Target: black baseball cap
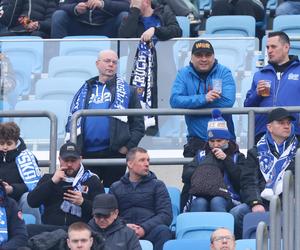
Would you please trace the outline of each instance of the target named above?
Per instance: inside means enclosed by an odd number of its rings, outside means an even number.
[[[93,203],[93,215],[98,214],[104,215],[108,215],[113,211],[116,209],[118,209],[118,203],[116,198],[114,195],[110,194],[102,193],[104,194],[100,194],[95,197]]]
[[[60,150],[59,155],[62,159],[73,158],[79,159],[81,155],[79,150],[75,143],[70,142],[68,142],[61,146]]]
[[[286,109],[282,108],[278,108],[274,109],[269,113],[268,118],[268,123],[270,123],[274,121],[279,121],[284,119],[287,118],[293,121],[296,120],[295,117],[290,114]]]
[[[205,53],[205,52],[208,53],[214,54],[214,50],[213,47],[209,41],[205,40],[201,39],[203,40],[199,40],[195,42],[192,48],[192,54]]]

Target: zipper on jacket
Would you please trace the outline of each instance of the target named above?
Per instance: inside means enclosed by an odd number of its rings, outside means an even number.
[[[279,88],[281,83],[281,78],[282,80],[283,73],[281,74],[280,72],[276,72],[276,80],[278,83],[276,91],[274,94],[273,102],[273,106],[276,106],[278,93],[279,92]],[[280,76],[279,78],[277,74],[280,74]],[[276,85],[275,86],[276,88]]]
[[[89,22],[92,23],[93,23],[92,20],[92,14],[93,10],[90,10],[89,13]]]
[[[32,7],[32,1],[31,0],[27,1],[29,2],[29,8],[28,12],[28,16],[31,20],[30,15],[31,17]]]
[[[11,26],[12,22],[15,12],[18,1],[19,0],[16,0],[15,3],[13,11],[11,17],[9,24],[7,27],[9,28]]]

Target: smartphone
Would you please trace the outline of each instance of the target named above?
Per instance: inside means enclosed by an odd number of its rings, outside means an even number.
[[[74,187],[71,185],[65,185],[61,188],[63,188],[63,192],[65,193],[69,191],[67,190],[74,190]]]

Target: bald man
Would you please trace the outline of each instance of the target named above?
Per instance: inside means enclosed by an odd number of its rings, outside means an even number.
[[[231,231],[229,229],[225,228],[218,228],[212,233],[210,241],[211,241],[210,249],[213,250],[235,250],[235,238]]]
[[[85,116],[78,120],[77,127],[77,141],[81,150],[83,158],[87,159],[104,158],[124,158],[129,149],[136,147],[143,136],[145,130],[143,116]],[[72,114],[77,111],[82,109],[109,110],[137,109],[141,107],[136,90],[134,87],[128,85],[124,80],[117,76],[118,56],[114,50],[104,50],[99,53],[96,65],[99,75],[87,80],[75,95],[72,102],[66,128],[66,139],[68,140],[70,136],[70,122]],[[108,187],[114,182],[120,179],[125,173],[126,169],[126,164],[115,166],[104,166],[88,167],[92,172],[96,173],[103,182],[104,186]]]

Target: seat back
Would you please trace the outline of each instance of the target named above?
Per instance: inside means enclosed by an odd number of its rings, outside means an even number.
[[[25,223],[26,224],[34,224],[36,223],[36,219],[34,215],[30,214],[23,213],[22,216]]]
[[[171,224],[171,228],[174,232],[175,231],[176,223],[176,219],[180,212],[180,190],[176,187],[172,187],[168,186],[167,189],[171,199],[172,207],[173,219]]]
[[[227,35],[234,36],[251,37],[255,37],[256,22],[253,16],[241,16],[235,15],[233,16],[212,16],[207,19],[206,24],[206,34],[215,34],[229,36]]]
[[[165,243],[163,247],[163,250],[209,250],[210,248],[210,240],[208,239],[177,239],[175,240],[170,240]]]
[[[99,51],[104,50],[110,49],[111,47],[111,42],[108,40],[97,41],[94,39],[106,39],[109,37],[103,36],[65,36],[60,43],[60,48],[59,55],[64,56],[76,56],[80,55],[91,56],[97,56],[99,52]]]
[[[88,79],[94,76],[98,75],[98,72],[95,64],[97,59],[97,56],[85,56],[82,55],[78,56],[60,56],[51,58],[49,65],[48,76],[51,77],[76,77],[84,79]]]
[[[153,245],[150,241],[146,240],[139,240],[142,250],[153,250]]]
[[[257,225],[258,225],[260,221],[264,221],[268,226],[269,224],[269,212],[260,213],[256,212],[252,212],[245,215],[243,221],[243,239],[255,239],[256,237],[256,233]]]
[[[241,240],[236,240],[236,250],[256,250],[256,239],[239,239]]]
[[[179,25],[182,30],[182,37],[190,37],[190,23],[189,19],[185,16],[176,16],[176,19]]]
[[[223,212],[190,212],[186,213],[182,213],[177,216],[176,227],[176,238],[181,239],[185,238],[188,239],[209,239],[212,232],[216,229],[220,227],[225,227],[232,231],[233,233],[234,229],[234,220],[233,216],[229,213]]]
[[[299,35],[300,33],[300,15],[282,15],[275,17],[273,21],[273,31],[282,31],[288,34],[289,35]]]
[[[67,107],[70,107],[71,102],[74,96],[80,88],[85,82],[86,79],[71,77],[53,77],[55,78],[50,78],[42,79],[38,80],[36,84],[36,99],[51,100],[64,100],[66,103]]]

